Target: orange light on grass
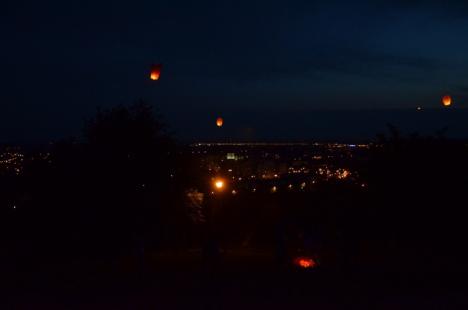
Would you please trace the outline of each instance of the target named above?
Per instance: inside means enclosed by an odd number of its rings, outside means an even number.
[[[304,269],[313,268],[317,266],[317,264],[315,260],[309,257],[299,257],[294,260],[294,264],[299,267]]]

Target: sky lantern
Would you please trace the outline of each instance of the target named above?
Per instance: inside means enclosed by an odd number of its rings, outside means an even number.
[[[451,106],[452,102],[452,100],[451,96],[447,95],[445,95],[442,99],[442,104],[446,107],[447,107]]]
[[[224,122],[223,118],[219,117],[216,119],[216,124],[218,127],[222,127]]]
[[[155,81],[159,80],[161,73],[162,65],[160,64],[156,64],[151,66],[150,77],[151,80]]]

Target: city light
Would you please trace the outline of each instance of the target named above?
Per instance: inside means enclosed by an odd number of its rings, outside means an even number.
[[[25,159],[23,154],[16,150],[12,149],[7,149],[6,151],[0,154],[0,173],[13,173],[17,175],[20,175],[23,169],[23,164]]]
[[[198,143],[191,146],[191,154],[204,154],[195,156],[200,168],[207,174],[211,176],[211,190],[215,193],[229,191],[230,195],[234,187],[238,194],[244,189],[251,193],[259,192],[278,193],[285,189],[288,193],[316,191],[318,188],[314,185],[335,182],[352,183],[359,187],[363,182],[357,170],[341,165],[352,159],[354,155],[362,156],[360,150],[370,148],[369,144],[354,144],[326,143],[298,145],[292,150],[288,148],[279,148],[274,144],[260,144]],[[270,184],[269,180],[275,180],[274,184]],[[335,158],[340,160],[335,162]]]

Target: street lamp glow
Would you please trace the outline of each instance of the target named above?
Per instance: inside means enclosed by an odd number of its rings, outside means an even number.
[[[222,190],[224,188],[224,184],[225,185],[223,180],[221,179],[216,179],[214,183],[214,187],[218,190]]]

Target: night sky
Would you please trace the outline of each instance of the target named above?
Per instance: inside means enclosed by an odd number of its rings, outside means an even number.
[[[408,132],[431,133],[447,125],[451,136],[468,138],[468,36],[468,4],[446,1],[335,2],[331,1],[155,1],[69,1],[6,0],[0,6],[0,109],[0,142],[26,141],[31,142],[46,141],[79,134],[85,119],[91,117],[98,107],[106,108],[143,99],[158,108],[180,140],[230,139],[235,140],[367,139],[384,130],[388,121]],[[163,63],[161,80],[153,82],[147,78],[152,63]],[[447,93],[453,96],[454,104],[448,111],[440,106],[440,98]],[[219,114],[225,118],[225,126],[218,130],[214,120]],[[425,109],[421,112],[416,111],[417,105]]]

